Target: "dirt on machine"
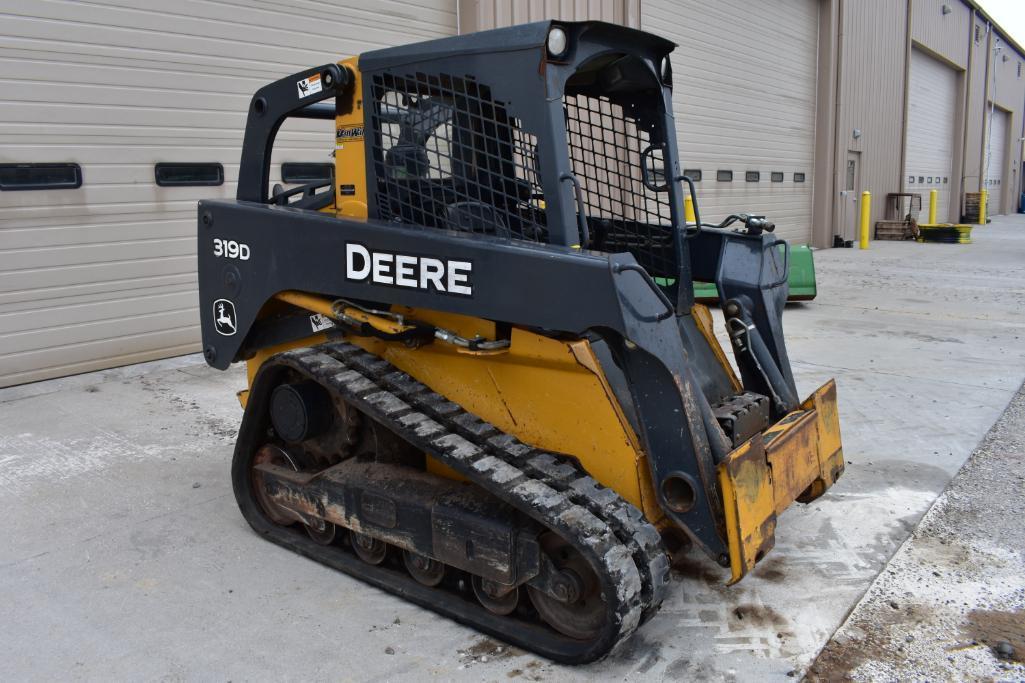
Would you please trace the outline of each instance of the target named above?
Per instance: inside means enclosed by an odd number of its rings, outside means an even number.
[[[738,581],[772,549],[781,511],[820,496],[844,471],[835,390],[831,381],[802,399],[795,385],[782,331],[790,249],[764,217],[739,212],[719,225],[702,224],[693,182],[681,174],[672,109],[672,43],[651,34],[603,23],[542,22],[376,51],[305,70],[260,88],[249,107],[236,200],[202,200],[198,212],[199,275],[204,356],[215,369],[246,362],[249,386],[238,394],[245,410],[231,466],[239,509],[254,530],[269,540],[447,617],[558,662],[581,663],[604,657],[656,614],[669,589],[671,564],[687,553],[704,552]],[[276,131],[289,118],[334,121],[334,176],[295,187],[270,186]],[[694,282],[715,283],[736,369],[715,337],[711,311],[694,301]],[[687,195],[696,209],[696,221],[684,219]]]

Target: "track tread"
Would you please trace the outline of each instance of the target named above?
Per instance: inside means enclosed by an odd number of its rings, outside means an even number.
[[[658,533],[638,509],[588,475],[574,458],[527,445],[434,391],[381,358],[347,342],[334,342],[284,352],[267,362],[287,364],[313,377],[378,420],[392,425],[394,431],[578,546],[605,574],[612,586],[612,622],[618,631],[601,656],[625,641],[638,626],[648,620],[658,609],[666,593],[669,577],[669,562]]]

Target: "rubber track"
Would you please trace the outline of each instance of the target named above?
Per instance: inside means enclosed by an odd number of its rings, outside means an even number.
[[[522,470],[526,474],[567,495],[573,503],[581,505],[608,525],[619,540],[629,548],[642,581],[642,598],[645,605],[641,621],[642,625],[657,612],[668,590],[670,575],[670,564],[659,533],[644,517],[639,509],[589,476],[575,460],[567,456],[532,447],[505,433],[443,397],[378,357],[350,344],[336,343],[321,347],[330,354],[356,367],[406,402],[434,418],[487,452]]]
[[[610,619],[604,632],[591,644],[581,643],[579,653],[564,657],[565,648],[546,652],[542,643],[529,642],[512,632],[496,634],[562,661],[591,661],[612,651],[657,611],[668,588],[669,564],[657,530],[646,521],[639,510],[586,474],[572,458],[528,446],[470,413],[373,354],[347,343],[331,343],[281,353],[265,363],[265,367],[285,365],[313,378],[340,397],[415,445],[569,541],[599,573]],[[510,630],[518,623],[508,618]]]

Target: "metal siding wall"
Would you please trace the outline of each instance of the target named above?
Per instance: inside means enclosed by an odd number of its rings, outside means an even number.
[[[980,183],[984,161],[983,132],[984,134],[987,93],[987,73],[988,38],[985,19],[976,16],[969,26],[969,34],[964,38],[969,47],[970,55],[967,76],[968,80],[965,124],[963,178],[963,192],[978,192],[981,187]],[[979,27],[979,42],[974,40],[975,26]]]
[[[890,0],[841,0],[838,93],[832,221],[835,230],[842,229],[841,216],[842,201],[838,198],[845,179],[844,174],[848,151],[860,152],[860,182],[862,190],[869,190],[873,196],[871,219],[872,224],[884,217],[886,193],[901,191],[901,151],[903,147],[905,72],[907,29],[906,5]],[[855,140],[852,133],[857,128],[862,135]]]
[[[76,190],[5,192],[0,196],[0,386],[20,383],[196,351],[199,343],[195,273],[195,206],[199,198],[234,196],[245,116],[252,92],[265,83],[302,68],[371,49],[455,34],[455,0],[380,1],[371,9],[358,0],[337,4],[326,21],[323,3],[299,0],[287,4],[256,0],[243,7],[231,2],[112,0],[87,5],[54,0],[0,4],[0,162],[76,162],[82,165],[83,187]],[[328,161],[333,139],[329,122],[291,123],[279,134],[273,173],[283,160]],[[157,188],[152,165],[159,161],[217,161],[224,165],[226,183],[219,187]]]
[[[1023,122],[1022,112],[1025,101],[1025,73],[1019,73],[1019,63],[1024,64],[1021,71],[1025,72],[1025,59],[1013,46],[1000,39],[1003,48],[994,65],[992,47],[999,34],[988,26],[985,16],[975,16],[972,26],[978,26],[980,39],[975,43],[973,28],[967,38],[971,46],[971,61],[965,136],[965,192],[977,192],[980,188],[980,179],[985,173],[988,122],[989,118],[989,100],[994,91],[997,104],[1008,112],[1007,133],[1011,139],[1007,147],[1001,185],[998,191],[999,197],[993,198],[993,188],[989,187],[992,206],[1002,205],[1012,209],[1016,206],[1021,180],[1019,176],[1022,148],[1013,140],[1021,134]],[[1001,58],[1007,56],[1006,62]]]
[[[597,20],[639,28],[641,0],[459,0],[460,32],[465,33],[551,19],[571,21]]]
[[[776,222],[778,234],[795,243],[810,243],[814,174],[819,6],[818,0],[778,0],[756,3],[740,1],[709,3],[698,0],[644,0],[641,6],[643,30],[662,35],[681,45],[673,54],[674,76],[674,106],[683,167],[702,169],[703,179],[697,187],[703,220],[717,220],[732,212],[748,211],[766,214]],[[716,170],[733,170],[733,182],[716,182]],[[745,182],[745,171],[760,171],[761,182]],[[785,182],[773,184],[769,179],[772,171],[783,171]],[[793,173],[805,173],[805,183],[793,183]]]
[[[1023,107],[1025,107],[1025,64],[1019,69],[1018,64],[1025,60],[1000,34],[995,31],[991,33],[991,40],[1000,37],[1003,48],[996,58],[995,68],[990,56],[990,67],[994,68],[995,78],[991,77],[989,97],[996,102],[998,108],[1004,108],[1008,113],[1008,137],[1012,137],[1011,130],[1016,132],[1013,137],[1020,137],[1023,125]],[[1017,206],[1018,194],[1020,190],[1019,170],[1021,161],[1021,146],[1017,143],[1012,145],[1009,140],[1008,153],[1004,156],[1005,162],[1001,185],[997,191],[1000,197],[1000,206],[1010,209]],[[988,122],[988,106],[984,117]],[[994,164],[1001,158],[995,155]],[[983,143],[983,154],[985,154],[985,137]],[[992,197],[993,191],[991,187],[990,192]]]
[[[967,67],[968,59],[968,42],[966,38],[969,32],[972,20],[972,13],[969,7],[961,3],[950,0],[911,0],[911,36],[913,40],[947,61],[963,69]],[[945,7],[950,9],[949,15],[942,12]]]
[[[927,209],[931,190],[938,190],[937,222],[950,221],[951,191],[959,186],[954,171],[954,153],[958,102],[958,74],[952,67],[916,48],[912,52],[909,79],[909,92],[904,172],[907,191],[921,193],[923,203],[923,217]]]

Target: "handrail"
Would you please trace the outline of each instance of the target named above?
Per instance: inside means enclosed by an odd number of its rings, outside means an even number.
[[[578,229],[581,239],[581,248],[589,248],[590,244],[590,238],[581,185],[576,175],[570,172],[566,172],[559,177],[560,183],[568,180],[573,184],[575,192],[575,197],[577,205],[577,212]]]

